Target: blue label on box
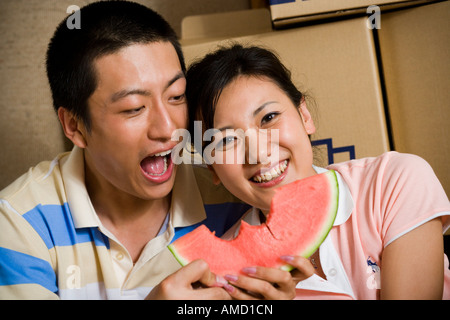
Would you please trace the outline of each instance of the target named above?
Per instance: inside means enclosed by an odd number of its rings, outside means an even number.
[[[295,2],[297,0],[270,0],[270,5],[275,5],[289,3]]]
[[[327,149],[328,159],[328,164],[333,164],[334,162],[334,154],[339,153],[348,153],[349,157],[349,161],[355,159],[355,146],[353,145],[341,147],[334,147],[333,144],[332,138],[326,138],[328,139],[315,140],[311,141],[312,146],[326,145]]]

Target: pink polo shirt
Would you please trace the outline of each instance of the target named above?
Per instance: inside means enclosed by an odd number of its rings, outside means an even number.
[[[297,299],[379,299],[380,287],[380,263],[383,249],[388,245],[403,235],[428,221],[440,217],[444,233],[450,225],[450,203],[440,183],[428,163],[419,157],[413,155],[390,152],[377,157],[360,159],[331,165],[327,169],[334,169],[338,173],[339,191],[339,206],[335,223],[328,236],[319,248],[320,260],[326,279],[315,275],[297,284]],[[448,259],[444,254],[443,259],[445,266],[444,291],[443,299],[450,299],[450,273]],[[244,218],[249,224],[259,224],[257,210],[253,209],[248,212]],[[236,228],[223,236],[236,235]],[[314,167],[318,173],[326,171],[326,169]]]

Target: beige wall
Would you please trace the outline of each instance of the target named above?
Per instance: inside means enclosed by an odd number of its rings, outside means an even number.
[[[30,167],[43,160],[50,160],[59,153],[70,148],[62,133],[56,116],[52,108],[51,96],[45,73],[45,55],[47,45],[58,23],[65,17],[68,6],[73,5],[82,6],[93,1],[69,0],[0,0],[0,148],[0,189],[6,186]],[[249,0],[137,0],[137,2],[150,6],[163,15],[172,25],[179,34],[183,16],[218,12],[248,9],[251,5]]]

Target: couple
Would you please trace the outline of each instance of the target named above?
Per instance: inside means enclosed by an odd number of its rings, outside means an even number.
[[[182,268],[167,249],[169,243],[203,223],[215,231],[218,236],[231,237],[237,232],[241,218],[253,224],[265,219],[274,187],[326,170],[314,166],[309,136],[316,131],[303,96],[292,83],[288,72],[275,55],[264,49],[235,46],[209,55],[186,71],[182,52],[174,32],[158,14],[140,5],[123,1],[93,3],[81,9],[81,29],[69,30],[63,20],[50,43],[47,55],[47,71],[56,111],[66,136],[76,145],[71,152],[60,155],[52,161],[39,164],[0,193],[0,239],[0,299],[233,299],[351,298],[358,299],[399,298],[448,298],[449,270],[442,246],[442,229],[449,226],[450,203],[432,171],[423,160],[415,156],[392,153],[351,163],[336,164],[333,168],[339,173],[340,205],[334,227],[311,261],[297,256],[280,257],[296,268],[295,274],[276,269],[249,266],[239,275],[215,276],[204,261],[195,261]],[[278,129],[279,159],[273,159],[270,172],[260,164],[230,164],[213,163],[206,169],[185,164],[175,165],[170,154],[178,142],[171,140],[173,131],[191,126],[196,119],[202,121],[206,129]],[[214,157],[225,157],[230,150],[243,150],[241,137],[231,134],[215,139]],[[368,286],[367,266],[384,273],[380,284]]]

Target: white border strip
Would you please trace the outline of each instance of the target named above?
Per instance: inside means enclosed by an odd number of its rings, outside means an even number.
[[[407,233],[424,224],[436,218],[444,216],[450,215],[450,213],[449,211],[445,211],[436,214],[421,222],[415,225],[399,234],[384,245],[384,249],[385,248],[391,243]],[[448,225],[443,231],[443,235],[446,231],[446,230],[450,228],[450,224],[448,224]]]

